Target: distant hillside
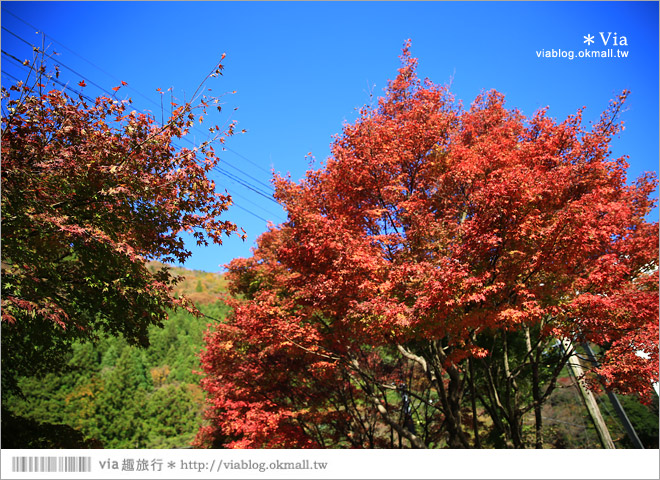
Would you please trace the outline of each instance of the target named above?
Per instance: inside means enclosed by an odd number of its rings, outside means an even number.
[[[150,328],[150,346],[145,349],[128,345],[122,337],[105,337],[95,343],[76,343],[68,360],[68,368],[57,374],[51,373],[44,376],[22,377],[18,380],[24,396],[10,396],[2,403],[2,446],[7,448],[186,448],[190,445],[203,421],[204,393],[199,385],[200,376],[195,372],[200,370],[198,354],[203,347],[203,337],[208,325],[224,319],[230,310],[220,299],[226,284],[223,275],[172,267],[173,273],[185,277],[176,288],[177,293],[184,294],[194,301],[204,316],[196,317],[181,309],[170,313],[162,328]],[[153,262],[148,267],[155,269],[163,265]]]
[[[227,282],[224,275],[219,273],[214,273],[197,270],[190,270],[185,268],[172,266],[163,264],[159,262],[149,262],[148,266],[151,271],[167,266],[174,275],[185,277],[174,289],[177,294],[182,294],[191,299],[194,303],[204,305],[216,302],[221,294],[226,291]]]

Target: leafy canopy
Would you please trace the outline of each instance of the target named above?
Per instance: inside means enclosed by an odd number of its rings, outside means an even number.
[[[236,226],[220,218],[232,202],[229,195],[218,193],[208,174],[219,160],[212,148],[234,132],[234,124],[211,127],[209,139],[192,149],[176,147],[174,142],[187,134],[197,119],[201,122],[206,109],[219,101],[201,94],[204,79],[190,101],[180,105],[173,101],[171,116],[160,126],[152,116],[129,109],[132,101],[102,96],[92,100],[82,93],[72,94],[58,88],[57,74],[48,74],[40,51],[32,63],[25,61],[31,72],[26,79],[2,91],[2,338],[3,385],[11,385],[16,375],[33,374],[61,363],[62,354],[75,339],[96,339],[100,334],[123,335],[131,342],[146,345],[149,324],[160,325],[169,308],[193,306],[183,297],[174,296],[172,287],[179,280],[165,268],[149,271],[146,261],[183,262],[190,254],[181,237],[183,231],[191,233],[199,244],[222,243],[222,236],[236,232]],[[220,75],[223,67],[220,63],[206,79]],[[119,91],[126,82],[112,90]]]
[[[610,158],[609,141],[623,129],[618,117],[629,92],[623,92],[589,130],[582,125],[582,110],[558,123],[543,110],[528,118],[515,109],[506,109],[503,95],[495,91],[483,93],[466,109],[455,102],[447,88],[416,77],[416,62],[405,45],[401,67],[376,106],[363,108],[358,119],[335,138],[327,163],[297,183],[277,176],[277,197],[288,211],[288,221],[262,235],[252,258],[234,260],[229,266],[230,289],[237,295],[229,321],[209,332],[202,363],[207,375],[202,383],[208,394],[210,425],[200,429],[198,444],[240,447],[396,446],[401,441],[415,447],[480,445],[478,407],[490,417],[493,436],[511,446],[524,447],[522,417],[532,409],[536,414],[536,446],[542,446],[542,407],[572,351],[560,352],[557,339],[597,343],[604,353],[598,371],[608,388],[649,397],[658,369],[658,227],[644,219],[655,205],[656,178],[649,173],[628,185],[625,158]]]

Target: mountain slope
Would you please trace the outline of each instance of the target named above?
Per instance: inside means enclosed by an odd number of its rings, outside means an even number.
[[[72,448],[85,447],[122,448],[187,448],[201,425],[204,395],[198,384],[198,354],[203,345],[203,336],[209,324],[225,317],[228,309],[219,299],[226,286],[222,275],[173,267],[175,274],[186,277],[176,286],[176,292],[192,299],[205,316],[196,317],[184,311],[171,312],[162,328],[153,327],[150,331],[150,347],[143,349],[129,345],[120,337],[105,337],[95,344],[85,343],[75,345],[65,371],[40,377],[24,377],[19,380],[25,398],[13,396],[2,400],[2,444],[4,448]],[[151,268],[161,267],[154,263]]]

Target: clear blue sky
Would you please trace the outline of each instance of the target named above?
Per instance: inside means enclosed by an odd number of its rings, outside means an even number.
[[[611,99],[625,88],[632,91],[624,118],[627,128],[612,146],[614,156],[630,154],[630,179],[658,167],[658,69],[658,2],[275,2],[2,2],[2,83],[8,85],[11,75],[22,79],[25,73],[6,54],[23,59],[31,57],[29,43],[42,44],[37,29],[47,34],[46,43],[59,53],[58,62],[76,71],[77,75],[63,67],[62,77],[75,86],[82,77],[88,80],[87,95],[102,94],[89,80],[109,90],[123,79],[130,86],[120,91],[132,97],[137,109],[150,110],[160,116],[158,89],[172,87],[179,98],[191,93],[225,51],[225,76],[208,84],[217,93],[236,90],[237,94],[225,97],[227,110],[238,107],[231,115],[248,133],[229,139],[229,151],[222,155],[225,170],[236,177],[214,174],[217,185],[235,195],[236,206],[225,216],[248,231],[249,240],[230,239],[222,247],[196,248],[186,267],[216,272],[233,258],[249,256],[256,237],[266,229],[266,219],[280,224],[285,218],[279,206],[241,184],[268,190],[271,168],[301,179],[309,165],[306,156],[309,151],[320,161],[328,156],[332,135],[340,132],[343,122],[356,119],[355,109],[369,102],[369,91],[381,95],[388,79],[395,76],[403,41],[412,38],[412,52],[419,60],[419,75],[440,84],[452,81],[452,92],[468,106],[481,90],[495,88],[506,95],[508,105],[531,115],[540,107],[550,106],[550,115],[560,120],[586,105],[585,119],[595,121]],[[628,58],[579,58],[577,53],[585,49],[613,48],[628,52]],[[573,51],[577,58],[538,58],[537,51]],[[584,39],[591,34],[595,42],[589,48]],[[204,129],[198,130],[197,139],[204,137]],[[600,32],[609,39],[605,47]]]

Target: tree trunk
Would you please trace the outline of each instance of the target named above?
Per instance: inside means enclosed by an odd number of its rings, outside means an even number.
[[[431,345],[433,356],[431,364],[435,374],[437,389],[440,399],[445,417],[445,424],[449,437],[448,442],[449,448],[470,448],[469,441],[462,428],[461,421],[462,385],[462,380],[460,372],[455,366],[451,365],[444,369],[450,378],[446,389],[443,381],[442,370],[443,359],[446,357],[439,342],[432,342]]]
[[[482,448],[479,436],[478,425],[478,421],[476,403],[476,394],[474,382],[474,370],[472,360],[470,357],[468,360],[470,388],[471,401],[472,411],[472,418],[474,437],[474,448]]]
[[[542,406],[539,379],[539,371],[538,367],[540,358],[540,351],[537,347],[534,353],[534,359],[532,363],[532,393],[534,405],[535,425],[535,448],[539,449],[543,449],[543,433]],[[532,357],[532,351],[530,331],[528,326],[525,326],[524,330],[527,349],[531,359]]]

